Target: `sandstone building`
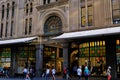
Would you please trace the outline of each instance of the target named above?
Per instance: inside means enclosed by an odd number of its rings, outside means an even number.
[[[22,74],[22,71],[25,66],[29,68],[32,66],[36,71],[36,76],[41,76],[39,75],[46,66],[52,67],[53,65],[56,69],[58,74],[61,74],[64,66],[68,67],[72,72],[73,66],[83,66],[87,65],[91,71],[91,76],[105,76],[105,72],[108,65],[112,67],[112,78],[115,80],[119,77],[120,73],[120,0],[0,0],[0,67],[5,68],[10,68],[11,75],[18,74]]]

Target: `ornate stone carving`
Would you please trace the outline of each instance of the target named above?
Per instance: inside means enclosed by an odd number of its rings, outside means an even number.
[[[68,3],[68,0],[62,0],[60,1],[51,3],[43,5],[42,5],[35,7],[39,10],[49,9],[52,8],[63,5]]]

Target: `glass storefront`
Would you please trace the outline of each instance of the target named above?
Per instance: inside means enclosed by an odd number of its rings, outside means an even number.
[[[93,41],[93,42],[77,43],[72,43],[71,46],[71,51],[72,49],[71,53],[72,52],[70,56],[70,60],[71,64],[70,62],[72,68],[75,66],[80,66],[85,67],[83,66],[88,66],[91,71],[91,75],[96,76],[103,76],[105,75],[106,67],[106,54],[105,41]],[[78,65],[75,65],[76,64]]]
[[[30,68],[31,67],[35,68],[35,59],[36,61],[35,57],[36,59],[35,47],[34,46],[30,46],[28,47],[19,47],[18,46],[17,51],[16,55],[17,53],[16,58],[16,66],[17,72],[15,73],[20,73],[20,75],[23,71],[24,67]]]
[[[120,75],[120,40],[116,40],[116,50],[117,62],[117,73],[119,77]]]
[[[11,48],[0,48],[0,68],[10,68],[11,62]]]
[[[60,73],[62,70],[62,66],[63,58],[62,60],[63,54],[62,56],[63,52],[62,54],[62,48],[51,47],[49,46],[44,46],[44,50],[43,61],[43,68],[50,67],[50,68],[55,67],[57,73]]]

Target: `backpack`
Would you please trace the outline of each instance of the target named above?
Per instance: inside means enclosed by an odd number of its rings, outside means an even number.
[[[85,76],[89,76],[90,75],[90,71],[89,70],[85,70],[84,73]]]

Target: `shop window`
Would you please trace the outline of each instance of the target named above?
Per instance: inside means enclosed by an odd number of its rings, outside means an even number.
[[[120,40],[116,40],[116,50],[117,62],[117,74],[120,75]]]
[[[63,55],[62,48],[58,48],[49,46],[44,46],[43,55],[43,62],[44,60],[43,65],[44,68],[48,67],[53,68],[51,67],[55,67],[56,71],[56,73],[61,73],[62,71],[62,69],[63,65],[62,67],[63,61]]]
[[[56,62],[57,48],[53,47],[45,46],[44,49],[44,55],[43,60],[44,58],[43,62],[44,60],[44,65],[42,66],[46,67],[49,66],[50,67],[54,66],[55,67]]]
[[[20,47],[19,47],[15,50],[17,50],[16,54],[17,53],[16,57],[16,61],[17,73],[22,74],[23,72],[24,67],[30,68],[31,67],[35,67],[36,57],[35,51],[35,47],[33,46],[28,46],[30,47],[24,46]]]
[[[92,41],[94,42],[89,42],[81,43],[77,44],[79,45],[79,47],[75,49],[71,49],[71,53],[70,60],[71,67],[73,67],[76,63],[77,65],[78,66],[88,66],[91,71],[91,75],[94,76],[99,76],[103,75],[101,76],[106,76],[104,72],[105,72],[106,68],[105,66],[106,64],[106,54],[105,41]]]
[[[0,67],[5,68],[10,68],[11,58],[11,49],[9,48],[0,48]]]

